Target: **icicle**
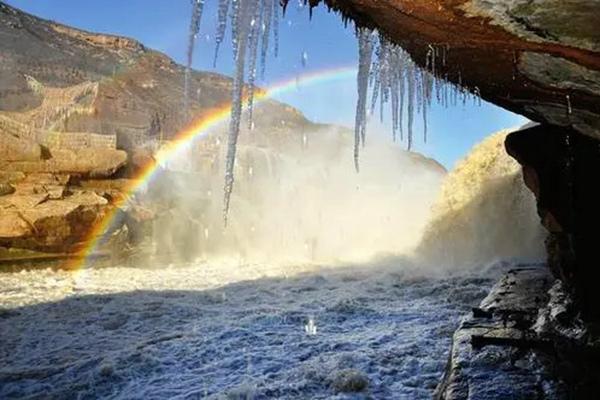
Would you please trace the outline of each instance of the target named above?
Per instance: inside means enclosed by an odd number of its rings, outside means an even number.
[[[226,160],[223,215],[225,224],[227,223],[227,219],[234,182],[234,172],[237,143],[241,121],[244,83],[245,61],[247,42],[250,33],[252,13],[251,1],[240,0],[234,8],[234,14],[232,17],[236,23],[236,35],[234,42],[235,73],[233,82],[232,99],[232,106],[228,136],[228,142]]]
[[[307,67],[308,59],[308,54],[306,50],[303,50],[301,54],[301,64],[303,68],[305,68]]]
[[[234,54],[234,61],[237,54],[237,42],[239,35],[239,14],[240,2],[245,0],[230,0],[232,1],[231,5],[232,9],[231,15],[232,47]]]
[[[366,112],[367,96],[372,54],[372,32],[366,29],[358,29],[357,33],[359,45],[359,61],[357,81],[358,95],[358,99],[356,108],[355,123],[355,133],[354,160],[356,171],[359,172],[359,154],[360,142],[364,145],[366,130]]]
[[[262,5],[265,4],[260,0],[243,0],[250,3],[252,19],[251,18],[248,41],[248,49],[249,53],[247,58],[249,63],[248,76],[248,124],[251,128],[253,121],[254,96],[257,71],[256,63],[257,65],[258,47],[260,37],[261,17],[263,14],[263,9]]]
[[[184,112],[187,119],[187,115],[189,108],[189,94],[191,74],[191,70],[195,41],[199,31],[203,8],[204,4],[204,0],[192,0],[192,15],[189,30],[187,54],[187,62],[184,77]]]
[[[377,75],[376,74],[372,86],[373,86],[372,93],[372,98],[371,103],[370,114],[372,115],[374,114],[379,95],[380,85],[379,76]]]
[[[480,106],[481,106],[481,95],[479,87],[476,86],[474,90],[474,102],[477,101],[477,105]]]
[[[567,110],[567,115],[571,115],[572,113],[572,107],[570,95],[567,94],[566,96]]]
[[[414,66],[411,64],[409,64],[407,70],[407,75],[406,79],[407,83],[407,95],[408,99],[407,112],[407,116],[408,120],[407,125],[407,147],[410,151],[412,147],[413,129],[414,112],[415,100],[415,75]]]
[[[279,4],[279,0],[272,0],[273,2],[273,25],[274,47],[274,53],[275,57],[278,57],[279,53],[279,19],[280,19],[279,15],[280,9]]]
[[[264,79],[265,75],[266,64],[266,60],[269,46],[269,41],[271,30],[271,25],[272,17],[274,12],[273,7],[278,7],[270,0],[263,0],[262,30],[261,53],[261,78]]]
[[[224,39],[226,29],[227,25],[227,18],[231,1],[232,0],[219,0],[218,13],[217,31],[215,37],[216,46],[215,47],[215,52],[213,62],[213,68],[217,67],[216,66],[219,51],[221,44]]]

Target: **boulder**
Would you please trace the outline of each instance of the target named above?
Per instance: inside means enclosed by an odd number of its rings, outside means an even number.
[[[14,240],[26,238],[32,234],[32,228],[20,215],[18,211],[4,211],[0,211],[0,243],[9,244]]]
[[[3,196],[14,193],[15,191],[15,187],[8,183],[0,183],[0,196]]]
[[[90,191],[79,191],[60,200],[52,200],[48,194],[40,195],[13,195],[2,198],[0,202],[0,246],[55,252],[60,251],[71,251],[80,243],[87,239],[90,232],[105,216],[109,209],[107,200]]]
[[[361,371],[354,369],[345,369],[333,372],[330,378],[332,387],[336,392],[347,393],[363,392],[368,387],[368,376]]]

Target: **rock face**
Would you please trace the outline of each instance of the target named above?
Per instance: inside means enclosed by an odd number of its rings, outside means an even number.
[[[438,400],[454,400],[471,399],[484,400],[517,399],[567,399],[567,394],[565,384],[556,379],[550,366],[553,361],[552,353],[545,344],[531,329],[537,318],[538,309],[548,302],[547,291],[551,284],[552,278],[543,266],[529,266],[509,271],[494,287],[490,293],[474,311],[472,316],[465,316],[453,338],[453,344],[444,378],[436,390],[434,398]]]
[[[182,109],[183,68],[164,55],[146,48],[136,41],[121,37],[89,33],[37,18],[0,2],[0,35],[11,38],[0,43],[2,57],[0,65],[0,114],[26,124],[29,128],[65,132],[90,132],[103,135],[115,136],[120,148],[129,149],[151,138],[167,138],[182,128],[188,120],[188,113]],[[189,115],[221,105],[229,99],[230,79],[219,75],[208,73],[193,73],[190,92],[194,94]]]
[[[549,265],[554,274],[567,284],[587,317],[596,319],[600,318],[600,311],[597,306],[600,301],[600,294],[597,289],[597,285],[600,280],[600,271],[595,266],[598,258],[596,241],[597,228],[600,224],[600,212],[598,208],[600,194],[592,185],[600,176],[600,150],[596,140],[579,134],[573,130],[543,125],[511,133],[506,140],[506,148],[509,154],[519,161],[523,168],[525,182],[536,196],[538,210],[542,223],[549,233],[547,248]]]

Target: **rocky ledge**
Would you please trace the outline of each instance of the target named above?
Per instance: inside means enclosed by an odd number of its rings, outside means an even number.
[[[123,191],[116,189],[112,191],[102,187],[101,183],[112,176],[127,163],[127,153],[120,150],[104,148],[86,148],[76,152],[64,151],[45,151],[46,155],[41,155],[36,159],[27,155],[27,159],[0,160],[0,246],[48,252],[70,252],[86,239],[93,227],[98,224],[111,209]],[[14,256],[5,251],[0,253],[0,258]],[[19,156],[16,151],[12,156]]]
[[[518,267],[507,272],[470,316],[465,316],[453,337],[453,343],[444,377],[436,390],[434,398],[440,400],[558,399],[581,398],[597,398],[598,393],[594,383],[600,378],[598,371],[597,345],[591,338],[595,335],[583,326],[573,312],[572,303],[559,280],[555,280],[544,265]]]
[[[523,399],[560,398],[559,391],[551,374],[544,366],[542,349],[547,345],[538,338],[531,328],[535,321],[538,311],[548,300],[547,292],[552,280],[545,267],[524,267],[509,271],[494,287],[490,293],[472,313],[464,318],[455,334],[447,368],[443,380],[437,388],[435,398],[441,400],[476,399],[482,400],[501,399]]]

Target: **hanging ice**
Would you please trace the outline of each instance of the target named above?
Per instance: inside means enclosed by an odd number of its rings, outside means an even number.
[[[251,15],[250,26],[248,32],[248,56],[247,56],[249,65],[248,72],[248,127],[251,128],[253,123],[253,111],[255,86],[257,71],[257,55],[259,42],[261,35],[259,34],[262,23],[262,19],[264,8],[264,1],[256,0],[244,0],[249,2],[251,7],[250,13]]]
[[[308,54],[306,50],[303,50],[301,56],[301,64],[303,68],[305,68],[307,67],[308,59]]]
[[[367,108],[367,97],[371,65],[372,51],[372,31],[365,29],[360,29],[357,31],[359,48],[359,63],[357,79],[358,100],[356,108],[355,121],[355,134],[354,159],[355,169],[359,172],[359,150],[361,142],[364,145],[366,131],[367,117],[366,106]]]
[[[438,102],[446,106],[452,101],[456,103],[460,92],[464,103],[470,95],[475,99],[480,95],[477,88],[473,94],[463,88],[459,71],[457,86],[450,85],[440,71],[446,68],[448,46],[443,46],[439,52],[435,44],[429,44],[426,50],[425,69],[419,68],[405,51],[388,40],[382,34],[363,28],[356,28],[359,45],[359,61],[357,81],[358,100],[356,106],[354,160],[355,166],[358,171],[360,145],[365,144],[369,87],[372,87],[370,114],[374,113],[376,105],[380,104],[380,116],[383,120],[384,105],[390,103],[392,119],[392,134],[395,140],[399,132],[401,141],[406,137],[407,147],[411,149],[413,142],[413,127],[416,113],[421,113],[423,120],[423,138],[427,140],[428,121],[427,116],[434,92]],[[231,120],[229,127],[224,190],[224,216],[226,220],[234,183],[234,171],[237,140],[239,135],[244,99],[248,102],[249,127],[253,126],[252,120],[255,86],[258,67],[263,77],[272,33],[274,54],[279,55],[279,33],[280,5],[285,6],[289,0],[219,0],[217,30],[215,37],[215,63],[221,43],[224,39],[228,16],[231,20],[232,44],[235,68],[232,90]],[[185,78],[185,106],[187,110],[193,48],[200,25],[204,0],[192,0],[193,8],[188,49],[188,62]],[[303,50],[301,62],[306,67],[308,55]],[[404,116],[406,116],[406,136],[404,128]]]
[[[215,37],[215,51],[213,63],[213,67],[216,67],[216,64],[220,47],[224,39],[225,34],[227,25],[227,18],[229,11],[231,0],[219,0],[218,13],[217,27],[217,31]]]
[[[408,150],[413,147],[413,129],[416,114],[422,114],[423,132],[424,141],[427,141],[428,119],[428,113],[434,94],[438,102],[446,107],[450,102],[451,93],[455,103],[459,93],[463,95],[463,103],[469,97],[480,102],[479,88],[475,88],[470,91],[462,88],[462,80],[459,72],[458,78],[459,85],[450,84],[447,80],[447,75],[442,75],[441,71],[446,67],[447,53],[449,49],[447,45],[442,46],[441,51],[433,44],[427,45],[424,63],[424,69],[416,65],[409,55],[400,47],[392,43],[381,33],[367,31],[359,28],[357,35],[360,54],[358,79],[359,83],[355,132],[356,139],[355,146],[355,159],[359,143],[363,142],[366,129],[364,116],[362,111],[366,103],[367,91],[361,85],[365,83],[361,77],[366,71],[370,71],[368,81],[371,91],[370,114],[374,113],[378,102],[380,107],[380,117],[383,123],[384,106],[390,102],[392,121],[392,135],[395,140],[398,134],[404,141],[404,116],[406,113],[406,138]],[[367,57],[364,51],[364,41],[367,36],[367,32],[378,37],[372,42],[372,52],[374,56],[371,64],[367,65],[370,61],[370,55]]]
[[[191,68],[193,60],[194,45],[199,32],[204,4],[204,0],[192,0],[192,15],[190,23],[188,39],[187,57],[187,61],[184,78],[184,112],[187,119],[187,114],[189,110],[189,96],[191,72]]]
[[[224,195],[224,205],[223,216],[226,224],[230,204],[231,194],[233,189],[234,179],[234,171],[237,143],[240,127],[242,111],[245,64],[245,57],[248,37],[252,28],[251,23],[253,15],[253,9],[252,5],[257,2],[254,0],[238,0],[233,8],[232,20],[236,21],[232,25],[232,29],[235,25],[234,49],[235,71],[232,93],[232,101],[230,122],[228,136],[228,142],[226,160]]]
[[[261,78],[264,79],[266,66],[266,61],[269,45],[269,40],[271,32],[271,23],[273,14],[278,7],[274,2],[268,1],[263,1],[263,20],[261,32]]]
[[[248,104],[248,125],[251,130],[254,125],[252,119],[254,103],[255,86],[257,75],[259,51],[260,44],[260,66],[262,75],[265,68],[271,30],[275,38],[275,47],[278,41],[279,5],[278,0],[231,0],[231,8],[232,43],[234,51],[235,69],[232,98],[231,119],[229,128],[225,178],[224,199],[224,217],[226,222],[234,180],[234,171],[237,140],[239,135],[244,99],[244,90],[247,89],[246,96]],[[247,85],[244,84],[247,70]]]

